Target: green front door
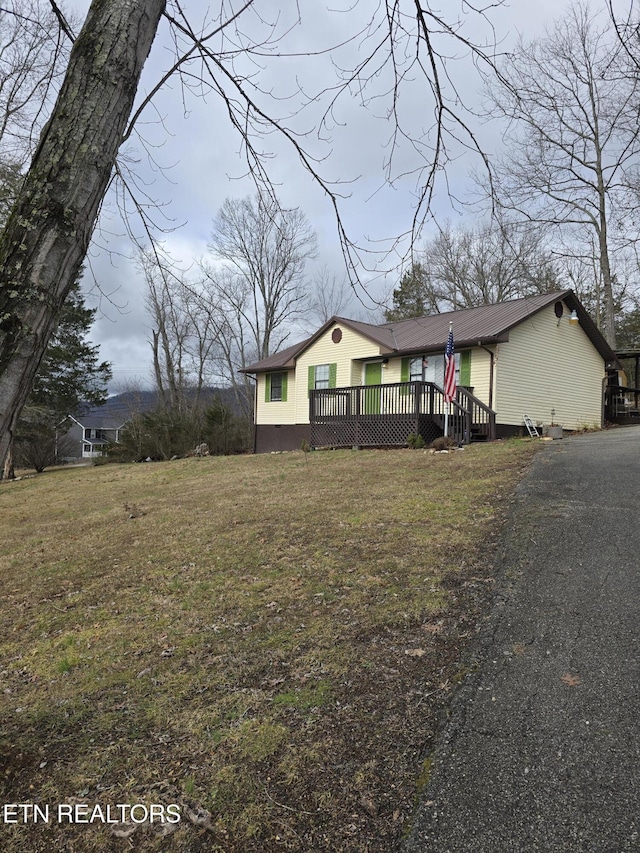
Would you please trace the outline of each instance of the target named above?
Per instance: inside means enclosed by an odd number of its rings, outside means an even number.
[[[381,391],[379,387],[365,388],[364,413],[368,415],[380,414],[380,409]],[[365,386],[379,386],[382,384],[382,364],[379,362],[365,364]]]

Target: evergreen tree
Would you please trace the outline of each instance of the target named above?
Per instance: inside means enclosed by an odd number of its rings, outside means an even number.
[[[67,415],[80,413],[82,409],[102,404],[106,400],[108,383],[111,378],[111,368],[109,362],[99,362],[99,347],[89,344],[86,339],[97,310],[85,306],[79,283],[75,282],[65,302],[57,328],[51,339],[36,376],[32,391],[18,424],[15,437],[16,458],[19,464],[41,470],[54,462],[56,454],[56,428]]]
[[[86,308],[78,281],[76,282],[65,302],[57,329],[53,335],[37,374],[29,401],[30,405],[46,409],[55,417],[78,412],[82,406],[93,407],[105,402],[107,395],[107,385],[111,378],[111,368],[109,362],[99,362],[99,347],[89,344],[86,339],[95,317],[96,309]]]
[[[432,312],[432,307],[428,300],[427,273],[423,266],[416,261],[403,274],[398,287],[394,289],[392,307],[385,310],[384,314],[386,322],[393,322],[411,318],[424,316]]]

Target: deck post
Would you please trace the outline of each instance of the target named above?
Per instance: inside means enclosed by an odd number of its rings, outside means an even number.
[[[414,392],[413,396],[414,400],[414,411],[415,433],[417,438],[420,434],[420,418],[421,410],[420,401],[422,389],[422,383],[416,382],[415,381],[413,390]]]

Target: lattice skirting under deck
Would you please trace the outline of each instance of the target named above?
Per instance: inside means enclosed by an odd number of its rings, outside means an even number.
[[[403,418],[396,415],[376,415],[369,418],[365,416],[357,420],[324,419],[311,424],[311,439],[310,443],[312,447],[341,447],[364,446],[378,447],[407,445],[409,435],[416,432],[416,417]],[[420,416],[418,420],[418,431],[427,445],[443,434],[443,416]]]

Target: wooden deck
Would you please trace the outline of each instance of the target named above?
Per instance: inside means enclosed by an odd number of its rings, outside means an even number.
[[[640,388],[615,385],[610,385],[605,388],[605,420],[611,423],[616,423],[622,425],[640,425]]]
[[[312,390],[309,395],[311,447],[407,446],[410,435],[421,436],[426,444],[443,435],[447,408],[442,388],[431,382],[409,382]],[[450,404],[448,434],[460,445],[476,440],[487,440],[495,438],[495,413],[465,388],[458,388],[455,401]]]

